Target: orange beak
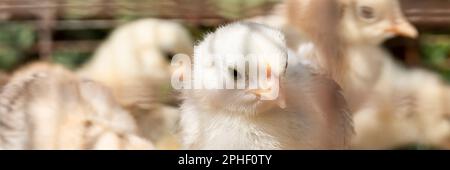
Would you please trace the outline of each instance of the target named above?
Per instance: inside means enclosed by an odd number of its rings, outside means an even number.
[[[277,88],[278,90],[278,94],[274,93],[273,89],[275,89],[271,87],[267,89],[251,89],[247,91],[251,93],[252,93],[261,98],[270,100],[273,99],[280,108],[284,109],[287,107],[283,89],[282,87]],[[272,76],[271,67],[268,65],[266,69],[266,75],[268,81]],[[276,83],[271,86],[279,85]],[[278,78],[277,76],[273,76],[273,78]]]
[[[414,38],[412,39],[417,38],[418,34],[418,32],[416,28],[414,26],[407,22],[402,22],[398,24],[396,24],[386,29],[385,31],[389,33],[393,33],[394,35],[405,36],[403,37]]]
[[[249,90],[247,91],[256,95],[261,98],[265,98],[269,99],[274,97],[272,91],[272,89],[256,89],[252,90]],[[287,107],[286,102],[284,95],[284,93],[280,90],[278,93],[278,95],[274,101],[280,108],[285,109]]]

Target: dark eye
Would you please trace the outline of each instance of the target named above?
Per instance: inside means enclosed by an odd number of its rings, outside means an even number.
[[[363,6],[361,7],[360,8],[360,15],[365,19],[371,19],[375,18],[375,13],[373,8],[367,6]]]
[[[168,51],[164,51],[163,54],[167,61],[170,61],[168,62],[172,61],[172,60],[175,55],[173,52]]]
[[[231,68],[229,70],[230,75],[235,81],[241,78],[241,74],[235,69]]]

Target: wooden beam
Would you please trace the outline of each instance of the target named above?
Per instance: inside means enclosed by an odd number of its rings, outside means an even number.
[[[52,9],[47,9],[49,10],[42,10],[38,12],[38,14],[40,18],[38,26],[38,37],[39,55],[40,59],[45,60],[50,60],[52,55],[52,45],[53,41],[52,37],[53,27],[55,22],[55,18],[56,10]],[[42,0],[38,2],[41,3],[45,5],[51,5],[55,3],[55,1],[53,0]]]

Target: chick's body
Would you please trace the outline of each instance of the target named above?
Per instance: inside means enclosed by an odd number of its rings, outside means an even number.
[[[4,149],[151,149],[153,145],[137,135],[137,128],[132,116],[118,105],[108,90],[96,82],[79,80],[74,74],[60,66],[42,63],[36,63],[19,70],[14,73],[9,83],[5,86],[0,95],[0,147]]]
[[[258,24],[248,23],[236,23],[218,29],[214,34],[210,34],[195,48],[193,82],[199,81],[201,73],[207,72],[205,77],[209,83],[217,81],[221,78],[229,78],[228,72],[221,74],[223,70],[228,70],[221,63],[227,57],[234,61],[249,60],[241,55],[253,54],[263,61],[281,60],[281,69],[275,71],[275,76],[282,76],[279,83],[280,91],[279,98],[283,97],[286,102],[286,107],[277,107],[272,100],[260,100],[253,95],[239,89],[225,90],[216,90],[202,89],[186,90],[182,107],[182,117],[181,122],[184,147],[191,149],[306,149],[341,148],[345,147],[352,132],[351,122],[346,111],[345,103],[339,94],[339,88],[334,82],[321,75],[312,73],[308,67],[303,65],[296,57],[290,56],[287,62],[287,49],[285,45],[284,36],[278,31]],[[201,59],[205,59],[213,64],[202,64]],[[272,67],[278,62],[269,62]],[[206,71],[197,71],[203,67]]]

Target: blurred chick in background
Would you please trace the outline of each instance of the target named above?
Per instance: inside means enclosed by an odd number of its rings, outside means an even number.
[[[348,45],[346,55],[349,68],[341,83],[343,87],[346,98],[355,114],[354,119],[356,135],[353,144],[354,148],[373,149],[387,149],[417,143],[447,148],[450,141],[450,125],[447,96],[449,93],[446,86],[437,75],[427,71],[418,69],[408,69],[394,60],[392,56],[379,45],[387,39],[398,35],[413,38],[418,36],[417,30],[406,20],[401,11],[400,3],[396,0],[342,0],[343,7],[342,30],[343,38]]]
[[[106,42],[98,49],[90,62],[89,62],[78,71],[80,76],[101,82],[111,89],[121,105],[127,108],[133,115],[138,123],[141,134],[147,138],[155,142],[158,148],[167,149],[174,149],[177,147],[169,146],[159,146],[168,143],[165,137],[171,138],[172,130],[179,116],[178,109],[169,105],[177,105],[177,94],[173,91],[170,83],[171,71],[170,63],[173,56],[180,53],[188,55],[192,55],[193,45],[192,38],[185,28],[179,23],[172,21],[156,19],[145,19],[132,22],[120,27],[112,33]]]
[[[108,89],[95,82],[80,80],[72,73],[61,66],[43,63],[34,63],[15,72],[10,81],[4,88],[0,95],[0,148],[5,149],[153,149],[152,144],[146,140],[137,136],[137,128],[133,117],[117,103]]]
[[[417,37],[417,31],[406,19],[402,14],[399,2],[396,0],[379,0],[375,1],[367,0],[341,0],[342,9],[341,32],[343,38],[347,46],[345,55],[348,68],[348,71],[341,81],[350,104],[355,111],[361,104],[362,99],[367,97],[363,95],[374,95],[371,93],[366,93],[377,87],[377,82],[382,82],[383,78],[387,78],[391,76],[396,79],[394,75],[404,70],[402,66],[395,62],[393,58],[381,45],[386,39],[401,35],[411,38]]]
[[[253,79],[248,77],[248,73],[226,64],[243,62],[251,59],[243,57],[249,54],[258,57],[258,61],[268,61],[255,63],[260,67],[267,64],[268,72],[273,72],[265,76],[279,77],[279,94],[275,100],[263,101],[259,96],[268,95],[262,90],[237,89],[229,90],[224,89],[216,90],[200,89],[186,90],[184,102],[182,106],[182,117],[181,122],[184,147],[191,149],[327,149],[346,148],[350,143],[350,139],[353,132],[350,114],[347,111],[345,101],[340,94],[340,89],[336,83],[322,74],[317,74],[313,67],[304,64],[294,53],[288,53],[282,33],[267,26],[251,23],[235,23],[218,29],[215,33],[208,35],[195,49],[193,72],[193,84],[205,78],[211,88],[220,78],[236,82],[241,81],[252,84]],[[316,15],[318,20],[303,20],[304,24],[312,24],[310,28],[321,28],[319,29],[309,29],[317,50],[327,50],[334,51],[333,47],[327,48],[329,43],[339,43],[337,39],[328,39],[333,41],[329,42],[317,35],[328,29],[337,29],[333,21],[337,15],[333,9],[337,7],[333,0],[310,0],[299,12],[307,16]],[[325,53],[327,58],[336,57],[338,53],[331,53],[327,51],[320,51],[321,55]],[[333,32],[327,32],[328,37],[334,37]],[[299,55],[308,55],[304,52]],[[278,60],[282,63],[274,62]]]

